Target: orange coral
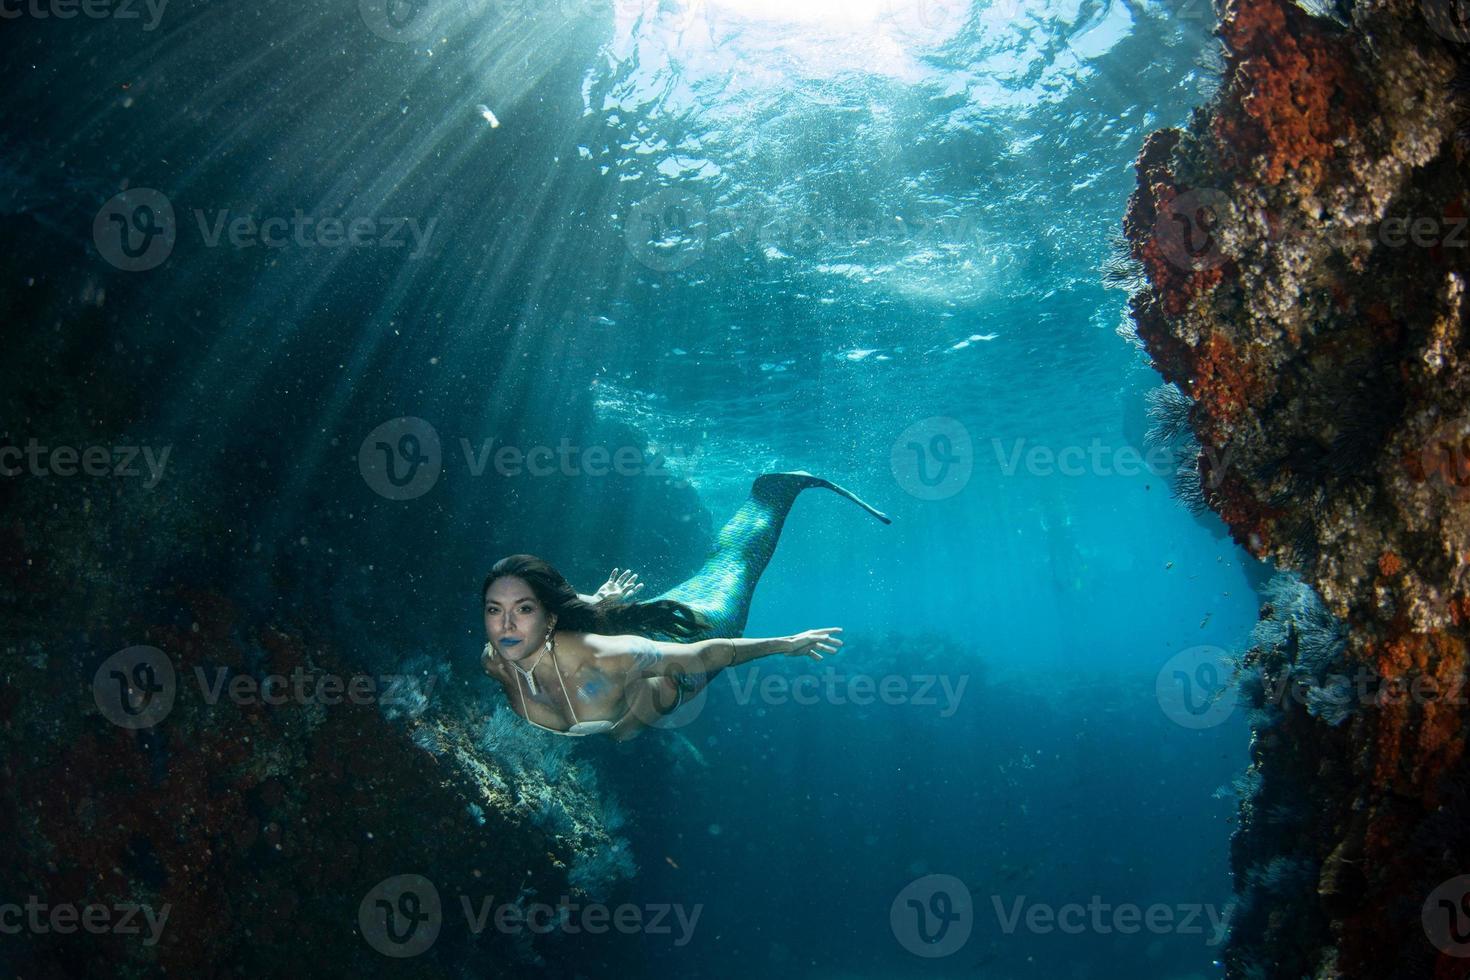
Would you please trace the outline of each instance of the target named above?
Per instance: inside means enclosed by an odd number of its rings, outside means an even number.
[[[1460,734],[1462,722],[1459,701],[1465,693],[1466,645],[1463,637],[1445,632],[1417,633],[1401,628],[1386,640],[1368,646],[1384,686],[1379,702],[1374,779],[1381,788],[1419,794],[1427,806],[1436,806],[1441,780],[1460,760],[1464,747]]]
[[[1334,140],[1353,132],[1350,114],[1334,110],[1334,102],[1353,97],[1352,84],[1342,46],[1284,0],[1232,0],[1221,28],[1234,70],[1229,83],[1232,97],[1225,104],[1239,102],[1241,114],[1233,116],[1222,113],[1215,118],[1214,131],[1228,163],[1243,169],[1256,159],[1264,159],[1264,180],[1278,185],[1289,170],[1298,170],[1312,189],[1320,182],[1325,162],[1334,155]]]
[[[1403,570],[1403,564],[1401,559],[1391,551],[1382,553],[1378,561],[1378,567],[1381,574],[1387,577],[1397,576]]]

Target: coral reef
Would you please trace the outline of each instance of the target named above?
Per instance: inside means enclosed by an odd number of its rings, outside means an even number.
[[[174,616],[138,618],[92,638],[105,649],[125,647],[124,634],[167,652],[174,669],[172,708],[155,726],[133,731],[113,722],[105,711],[59,712],[56,706],[93,701],[92,692],[78,692],[77,672],[5,659],[9,687],[26,694],[5,703],[7,771],[0,797],[0,830],[10,843],[0,877],[8,895],[42,896],[47,905],[140,903],[171,912],[157,944],[148,947],[120,935],[31,935],[9,964],[20,975],[223,975],[237,970],[270,976],[303,957],[334,961],[340,970],[368,976],[398,974],[405,966],[370,947],[357,932],[358,904],[381,881],[412,872],[433,881],[446,905],[443,929],[433,949],[407,967],[406,975],[440,976],[487,955],[507,964],[544,956],[555,938],[486,934],[470,937],[458,913],[458,896],[525,895],[601,897],[633,868],[626,844],[598,822],[609,811],[590,770],[561,754],[554,764],[536,764],[530,747],[517,748],[515,763],[478,743],[482,720],[471,703],[452,694],[447,705],[408,680],[376,679],[372,698],[334,697],[323,679],[358,677],[314,637],[257,623],[224,596],[200,591],[167,604]],[[257,645],[266,653],[258,675],[298,678],[307,696],[270,703],[258,696],[242,648]],[[209,697],[242,678],[247,696]]]
[[[1453,2],[1228,0],[1221,9],[1223,84],[1186,127],[1150,134],[1137,159],[1138,182],[1123,223],[1131,258],[1146,280],[1131,293],[1129,328],[1164,378],[1189,398],[1188,423],[1199,450],[1181,497],[1201,500],[1220,515],[1241,547],[1302,577],[1272,586],[1246,667],[1254,697],[1288,676],[1304,696],[1256,709],[1253,754],[1262,785],[1243,806],[1232,854],[1242,903],[1226,960],[1233,976],[1463,977],[1465,963],[1428,937],[1419,911],[1439,884],[1467,871],[1466,642],[1470,635],[1470,364],[1463,303],[1470,253],[1465,217],[1465,80],[1470,77],[1470,33]],[[1155,407],[1175,420],[1183,409],[1166,401]],[[1113,268],[1109,281],[1127,284],[1127,273]]]

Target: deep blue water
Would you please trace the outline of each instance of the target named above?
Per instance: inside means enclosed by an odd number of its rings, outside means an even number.
[[[90,243],[80,305],[104,285],[120,369],[158,379],[135,430],[176,444],[193,506],[227,496],[247,517],[229,528],[242,553],[319,563],[345,618],[360,621],[363,663],[388,663],[431,650],[472,657],[478,643],[472,584],[501,553],[542,553],[589,592],[612,565],[634,568],[659,589],[675,583],[761,471],[803,468],[848,486],[894,518],[886,528],[830,493],[803,495],[754,600],[747,636],[843,626],[848,646],[828,667],[784,661],[718,679],[692,721],[620,747],[585,746],[622,802],[638,875],[620,886],[623,901],[702,909],[689,943],[642,936],[649,972],[695,976],[1188,978],[1220,975],[1208,913],[1226,908],[1234,780],[1246,763],[1248,728],[1238,711],[1203,729],[1178,723],[1156,692],[1173,656],[1203,644],[1238,649],[1256,616],[1250,558],[1171,496],[1168,473],[1115,474],[1117,452],[1143,448],[1146,392],[1160,381],[1117,328],[1126,297],[1100,281],[1133,179],[1131,161],[1149,130],[1182,122],[1209,91],[1207,5],[1103,0],[823,4],[662,4],[520,5],[428,4],[402,37],[357,5],[175,3],[152,31],[117,22],[22,21],[7,107],[7,209],[63,228],[123,186],[159,188],[175,208],[177,242],[165,264],[124,276]],[[561,439],[661,451],[698,506],[673,511],[630,480],[474,476],[460,440],[554,445]],[[372,427],[403,415],[428,420],[444,444],[443,480],[418,500],[389,502],[360,480],[356,449]],[[414,220],[427,237],[392,246],[210,244],[220,218],[290,219],[296,214]],[[948,956],[925,958],[904,945],[917,915],[900,895],[932,874],[957,878],[974,908],[967,938]],[[1025,925],[1025,909],[1090,903],[1195,913],[1196,928],[1119,929],[1108,917],[1068,932]],[[822,679],[824,694],[804,705],[778,693],[804,671]],[[1079,473],[1009,461],[1072,447]],[[245,574],[241,593],[286,602],[292,589]],[[852,704],[852,686],[888,682],[894,703]],[[903,468],[917,463],[943,494]]]

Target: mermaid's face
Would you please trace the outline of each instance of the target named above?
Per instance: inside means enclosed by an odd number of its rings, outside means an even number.
[[[485,594],[484,612],[486,635],[496,651],[508,659],[518,661],[534,654],[543,645],[549,625],[554,627],[554,622],[525,580],[514,576],[504,576],[494,581]]]

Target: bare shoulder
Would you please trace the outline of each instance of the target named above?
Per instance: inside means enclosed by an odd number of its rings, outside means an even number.
[[[573,634],[588,660],[604,663],[620,663],[624,667],[635,665],[644,660],[658,657],[658,643],[648,638],[637,635],[609,635],[590,633]]]

